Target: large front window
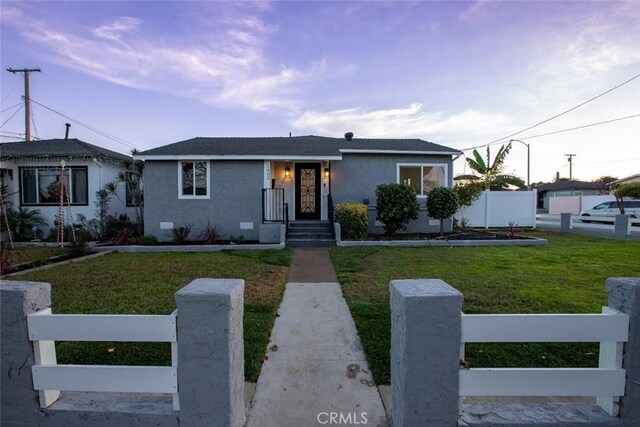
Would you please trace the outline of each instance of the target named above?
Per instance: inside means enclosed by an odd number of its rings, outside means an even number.
[[[416,191],[419,196],[426,196],[435,187],[447,185],[447,165],[419,164],[398,164],[398,183],[412,186]]]
[[[179,163],[179,198],[209,198],[209,162],[203,161],[183,161]]]
[[[20,169],[21,188],[20,186],[21,202],[22,205],[55,205],[61,203],[61,196],[64,203],[70,203],[74,205],[88,205],[88,180],[86,167],[68,167],[64,169],[64,177],[60,167],[26,167]]]

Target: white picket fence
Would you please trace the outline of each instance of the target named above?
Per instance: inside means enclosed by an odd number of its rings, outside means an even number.
[[[32,367],[34,389],[39,391],[41,407],[46,408],[57,400],[61,391],[100,392],[166,393],[173,395],[173,407],[175,411],[179,410],[177,378],[177,350],[176,311],[168,315],[98,315],[52,314],[49,308],[27,316],[29,339],[33,342],[36,362]],[[55,349],[55,341],[158,342],[171,342],[172,366],[114,366],[92,365],[57,365]]]
[[[629,316],[604,306],[601,314],[554,314],[462,315],[462,337],[461,356],[464,357],[464,343],[480,342],[600,342],[599,368],[477,368],[460,371],[459,396],[597,396],[597,404],[611,415],[617,415],[619,397],[624,395],[626,374],[622,366],[623,344],[628,341]]]

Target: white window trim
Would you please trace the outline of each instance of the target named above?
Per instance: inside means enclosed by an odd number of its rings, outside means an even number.
[[[210,199],[210,162],[197,159],[193,160],[188,160],[184,159],[177,162],[178,176],[178,199]],[[182,177],[182,163],[194,163],[196,162],[204,162],[206,165],[206,195],[182,195],[183,188]],[[194,166],[194,174],[195,172],[195,164]]]
[[[400,167],[440,167],[444,168],[445,176],[445,186],[451,189],[451,183],[449,177],[448,168],[448,164],[444,163],[397,163],[397,170],[396,183],[400,183]],[[427,198],[427,195],[418,194],[417,197],[420,198]],[[421,179],[421,191],[423,183]],[[423,176],[423,173],[421,169],[421,176]]]
[[[40,206],[44,207],[51,206],[58,206],[59,202],[49,203],[45,203],[41,202],[41,195],[38,189],[40,188],[40,170],[53,170],[58,169],[58,173],[63,168],[59,166],[28,166],[19,169],[19,187],[20,185],[19,195],[20,205],[27,206]],[[65,171],[68,182],[67,190],[70,198],[74,198],[75,188],[74,190],[73,170],[83,170],[86,172],[87,190],[87,198],[86,202],[78,202],[74,200],[70,200],[69,202],[71,206],[88,206],[90,200],[89,195],[89,168],[86,166],[65,166]],[[24,201],[23,175],[24,171],[31,169],[35,170],[36,184],[36,203],[28,203]]]

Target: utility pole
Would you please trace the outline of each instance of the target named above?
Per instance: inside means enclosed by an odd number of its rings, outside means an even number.
[[[572,181],[572,160],[575,155],[576,157],[576,154],[563,154],[568,157],[568,160],[570,168],[570,172],[569,181]]]
[[[25,141],[30,141],[31,139],[30,122],[31,118],[30,111],[30,103],[29,80],[29,76],[31,72],[41,72],[40,68],[27,69],[29,68],[21,69],[17,69],[9,68],[6,70],[14,74],[17,73],[21,73],[24,75],[25,87],[24,91],[25,111]]]

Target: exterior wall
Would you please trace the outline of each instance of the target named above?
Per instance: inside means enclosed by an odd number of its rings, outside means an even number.
[[[568,190],[566,191],[548,191],[544,192],[542,196],[538,196],[542,198],[542,208],[546,210],[550,213],[551,208],[550,203],[550,199],[558,197],[577,197],[584,196],[605,195],[606,193],[605,191],[597,190]]]
[[[101,161],[100,166],[92,160],[65,160],[66,166],[87,166],[88,188],[88,204],[84,206],[71,206],[71,212],[74,222],[77,222],[77,214],[83,214],[89,219],[94,218],[96,208],[94,204],[97,200],[95,193],[107,183],[115,180],[122,167],[120,163]],[[14,208],[20,207],[20,182],[19,167],[60,167],[59,161],[55,160],[49,161],[26,161],[20,162],[5,161],[0,163],[0,168],[12,170],[13,180],[6,173],[3,179],[4,184],[8,186],[9,198]],[[110,204],[109,214],[116,215],[126,213],[135,222],[135,209],[125,206],[125,187],[119,184],[117,194],[119,198],[113,197]],[[54,219],[59,213],[59,205],[49,205],[45,206],[25,206],[31,209],[39,210],[47,225],[40,227],[46,238],[49,228],[54,227]]]
[[[155,236],[160,241],[171,240],[171,229],[189,224],[193,227],[189,239],[196,239],[208,220],[219,227],[223,238],[242,235],[248,240],[258,240],[262,217],[261,192],[264,182],[264,161],[210,161],[210,198],[196,199],[178,199],[178,170],[177,161],[146,161],[144,180],[145,184],[145,234]],[[252,223],[253,229],[241,229],[241,223]],[[165,230],[161,228],[160,222],[174,224]]]
[[[362,203],[368,198],[369,214],[369,232],[374,233],[383,233],[383,227],[381,223],[376,222],[376,200],[375,191],[377,186],[381,184],[397,183],[397,163],[406,163],[437,164],[447,165],[448,186],[451,186],[453,175],[451,156],[399,155],[371,154],[343,154],[343,161],[335,161],[331,163],[331,192],[334,205],[340,203]],[[418,219],[409,223],[405,232],[439,232],[439,220],[429,220],[426,211],[425,197],[419,196],[420,213]],[[450,229],[450,221],[446,221],[445,228]]]

